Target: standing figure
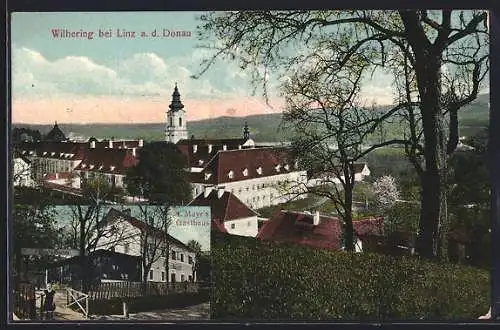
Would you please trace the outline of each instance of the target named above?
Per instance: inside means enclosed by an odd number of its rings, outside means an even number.
[[[44,294],[45,298],[44,305],[42,306],[44,314],[45,314],[45,319],[53,319],[54,315],[55,308],[55,304],[54,300],[55,292],[52,288],[50,282],[47,286],[46,290],[44,290]]]

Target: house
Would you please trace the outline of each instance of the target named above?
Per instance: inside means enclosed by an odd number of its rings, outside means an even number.
[[[288,151],[284,148],[272,148],[249,148],[233,150],[219,150],[199,171],[190,173],[190,178],[193,188],[193,193],[195,197],[209,187],[224,187],[252,209],[256,209],[287,202],[292,199],[306,197],[304,188],[299,184],[307,182],[306,172],[298,169],[296,162],[290,159]]]
[[[13,159],[13,186],[35,187],[35,182],[32,176],[32,163],[29,159],[22,155],[15,151]]]
[[[342,170],[338,165],[336,171],[327,171],[321,170],[319,175],[314,175],[309,172],[309,179],[307,183],[308,186],[316,186],[326,184],[330,184],[334,183],[337,184],[341,184],[341,180],[344,181],[345,179],[343,174],[341,176]],[[371,172],[366,163],[354,163],[354,176],[355,182],[363,181],[365,178],[371,174]]]
[[[138,282],[142,281],[141,272],[142,265],[140,257],[116,252],[110,250],[98,249],[88,255],[88,262],[90,263],[92,270],[90,277],[92,283],[125,281]],[[82,279],[81,264],[81,257],[78,256],[65,259],[50,264],[46,266],[47,274],[47,279],[49,283],[58,283],[69,284],[76,287]]]
[[[109,250],[131,256],[143,257],[145,250],[149,255],[151,251],[156,251],[154,261],[148,275],[148,281],[155,282],[166,282],[168,278],[172,282],[196,281],[196,275],[194,266],[196,262],[196,253],[184,243],[160,230],[130,215],[130,210],[120,211],[112,207],[103,220],[103,232],[110,233],[100,239],[96,248]],[[165,263],[167,259],[169,263],[169,273],[167,276]],[[141,266],[141,277],[144,271]],[[146,248],[144,244],[148,244]]]
[[[285,243],[292,243],[317,248],[335,250],[341,250],[344,248],[343,238],[343,227],[339,218],[321,215],[317,212],[313,214],[306,212],[282,211],[277,212],[271,219],[265,223],[257,235],[257,239],[261,240]],[[362,252],[363,248],[362,237],[366,235],[383,235],[383,218],[368,218],[360,220],[353,221],[355,236],[355,244],[356,252]]]
[[[204,192],[200,193],[188,206],[210,206],[211,210],[212,224],[213,229],[235,235],[256,237],[258,230],[258,214],[247,206],[232,193],[221,188],[207,188]]]
[[[74,172],[88,179],[100,177],[105,179],[112,187],[124,188],[124,180],[128,169],[138,164],[139,162],[135,148],[129,149],[116,149],[112,148],[108,149],[102,148],[97,148],[92,145],[85,153],[83,158],[79,164],[74,168]]]

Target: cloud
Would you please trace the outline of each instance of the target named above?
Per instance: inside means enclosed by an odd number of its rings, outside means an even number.
[[[41,53],[25,47],[21,48],[13,47],[12,61],[13,89],[13,99],[36,97],[54,98],[59,96],[76,95],[94,96],[103,95],[118,96],[171,95],[174,82],[178,83],[185,96],[195,99],[200,98],[223,98],[246,95],[247,87],[246,74],[240,70],[234,70],[228,65],[219,65],[211,75],[211,80],[208,76],[197,79],[191,78],[199,62],[199,59],[206,55],[204,50],[195,50],[191,56],[165,59],[153,53],[137,53],[110,66],[97,63],[90,58],[82,56],[68,56],[52,61],[47,60]]]

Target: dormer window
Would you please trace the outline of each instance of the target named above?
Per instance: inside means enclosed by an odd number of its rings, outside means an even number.
[[[91,169],[91,171],[94,167],[94,165],[89,165],[89,169]]]
[[[230,170],[228,174],[228,178],[231,179],[235,178],[234,177],[234,171],[232,170]]]
[[[99,170],[102,170],[103,168],[102,164],[100,167],[99,165]]]
[[[29,155],[33,155],[34,152],[33,151],[29,151]]]
[[[82,168],[86,168],[87,165],[86,164],[82,164],[81,166]]]
[[[284,169],[287,171],[289,171],[289,167],[290,168],[288,164],[286,164],[285,166],[284,164]]]
[[[258,167],[257,169],[257,173],[260,175],[262,175],[262,167]]]
[[[246,176],[244,177],[248,176],[248,170],[246,167],[243,171],[243,176]]]
[[[281,168],[281,164],[280,166],[279,164],[275,166],[275,168],[276,172],[280,172]]]
[[[43,156],[45,156],[47,153],[48,152],[43,152]]]
[[[54,156],[55,154],[55,152],[51,152],[51,156]]]
[[[227,145],[223,145],[223,151],[226,151],[227,149]]]
[[[59,157],[63,157],[64,153],[61,152],[59,156]]]
[[[204,177],[207,182],[210,178],[212,174],[210,173],[205,173]]]
[[[110,166],[110,170],[113,171],[115,170],[115,166]]]
[[[199,160],[198,163],[200,166],[203,165],[204,161],[203,160]]]
[[[198,145],[193,145],[193,153],[197,153],[197,148],[198,150],[197,146]]]
[[[23,151],[22,154],[26,154],[26,151]]]

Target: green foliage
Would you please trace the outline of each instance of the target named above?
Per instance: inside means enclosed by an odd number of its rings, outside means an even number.
[[[261,242],[254,239],[214,233],[212,246],[215,288],[212,298],[212,319],[228,319],[337,320],[385,321],[394,320],[472,320],[483,314],[489,304],[490,285],[488,272],[472,268],[450,264],[440,264],[409,257],[390,257],[366,253],[355,254],[314,249],[292,245]]]
[[[181,204],[190,200],[191,194],[191,189],[188,180],[188,174],[184,169],[186,165],[186,160],[178,148],[173,143],[159,142],[152,142],[147,144],[141,149],[139,157],[140,161],[138,165],[129,169],[126,178],[127,191],[135,196],[143,196],[149,199],[153,203],[158,203],[172,205]]]
[[[416,233],[418,228],[419,221],[420,215],[420,204],[412,202],[396,202],[387,212],[386,217],[384,223],[384,227],[387,233],[395,231],[401,231],[405,232]]]

